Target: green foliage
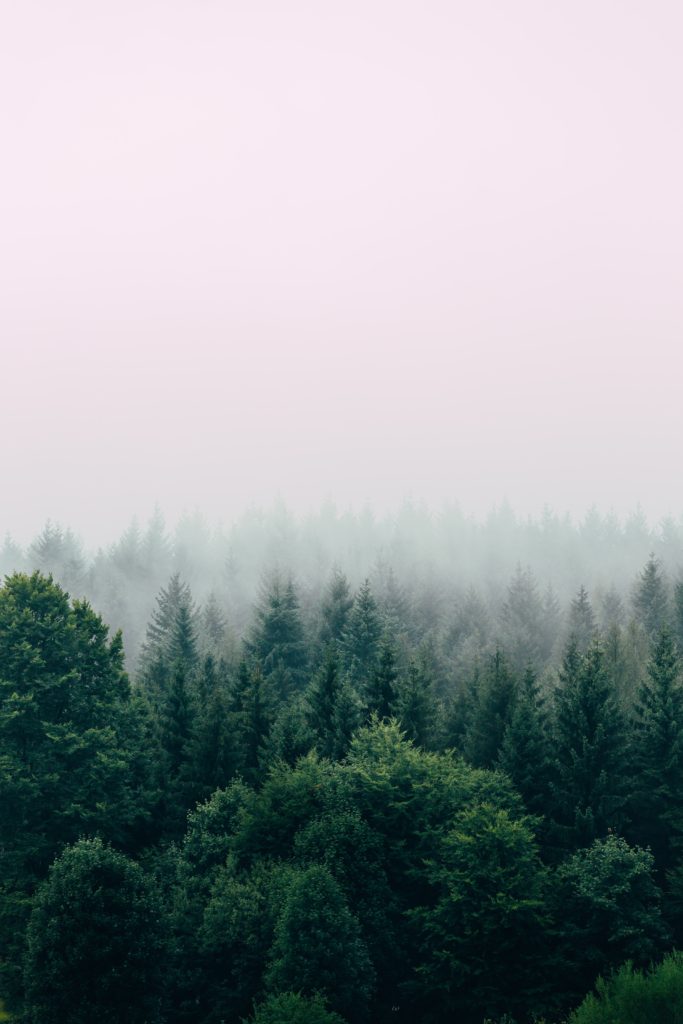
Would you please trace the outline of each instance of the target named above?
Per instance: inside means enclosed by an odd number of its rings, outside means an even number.
[[[275,992],[297,991],[310,996],[317,992],[324,993],[333,1009],[341,1013],[351,1022],[365,1020],[374,978],[374,973],[358,922],[349,910],[342,891],[328,870],[320,865],[313,865],[293,877],[276,929],[270,964],[266,977],[268,987]]]
[[[634,969],[630,963],[624,964],[612,977],[598,979],[595,995],[591,992],[569,1018],[569,1024],[679,1024],[683,1017],[683,954],[675,951],[665,957],[662,962],[645,971]]]
[[[346,627],[342,639],[342,647],[346,666],[351,673],[354,682],[360,689],[370,679],[375,668],[378,656],[380,639],[382,634],[382,623],[377,604],[372,593],[369,581],[366,579],[357,592],[352,608],[348,616]]]
[[[0,799],[3,839],[0,855],[0,961],[8,994],[16,993],[18,961],[31,891],[44,874],[56,851],[84,834],[98,834],[122,844],[132,843],[149,814],[151,790],[150,760],[153,750],[140,747],[145,735],[144,707],[132,699],[126,675],[120,635],[109,641],[107,628],[86,602],[70,602],[67,594],[49,578],[37,574],[10,576],[0,590]]]
[[[97,840],[82,840],[65,850],[52,866],[47,879],[35,897],[28,930],[25,963],[26,1015],[30,1024],[119,1024],[122,1020],[150,1024],[161,1019],[161,1001],[165,946],[160,904],[156,894],[139,866]]]
[[[463,751],[468,760],[477,767],[492,768],[496,763],[506,731],[511,720],[514,708],[516,693],[516,681],[510,671],[502,651],[498,649],[489,660],[483,673],[478,677],[463,743]]]
[[[268,586],[263,590],[250,635],[245,645],[248,654],[258,662],[266,679],[273,676],[274,689],[280,698],[286,698],[294,691],[300,691],[305,684],[307,676],[308,654],[300,615],[298,597],[292,580],[283,581],[279,575],[275,575]]]
[[[610,828],[619,828],[625,820],[624,808],[628,783],[625,724],[604,667],[604,653],[597,640],[583,656],[572,639],[566,651],[556,697],[555,732],[554,738],[552,815],[556,840],[560,848],[571,849],[589,843],[596,837],[605,836]]]
[[[268,997],[255,1011],[252,1020],[254,1024],[344,1024],[343,1018],[333,1011],[327,1009],[324,1000],[318,994],[308,998],[298,993],[287,992]]]
[[[680,660],[671,634],[666,626],[654,640],[648,670],[648,679],[642,684],[635,708],[635,725],[633,747],[634,769],[634,785],[631,797],[632,833],[640,844],[651,848],[658,868],[663,871],[669,870],[681,849],[683,836],[683,683]]]
[[[458,812],[453,825],[439,840],[435,858],[426,862],[425,873],[430,886],[429,903],[408,912],[419,933],[419,959],[416,966],[417,979],[406,984],[421,1009],[422,1019],[435,1022],[455,1017],[460,1021],[476,1024],[485,1016],[498,1016],[506,1011],[527,1013],[536,1007],[542,988],[547,923],[544,902],[545,871],[541,864],[530,827],[524,820],[514,820],[506,810],[489,803],[475,803]]]
[[[510,721],[506,729],[498,756],[498,766],[509,775],[531,814],[541,815],[547,812],[549,804],[549,787],[551,754],[548,717],[535,674],[531,668],[527,668],[519,690]]]
[[[557,874],[557,913],[560,924],[565,958],[570,966],[564,989],[579,995],[587,990],[598,975],[628,960],[642,966],[666,949],[669,937],[661,915],[661,894],[652,877],[654,862],[650,851],[629,846],[624,839],[611,834],[605,840],[596,840],[589,848],[580,850],[559,867]]]
[[[670,623],[671,612],[667,584],[663,575],[660,562],[652,553],[637,582],[634,592],[633,603],[636,616],[649,638],[653,639],[664,627]]]

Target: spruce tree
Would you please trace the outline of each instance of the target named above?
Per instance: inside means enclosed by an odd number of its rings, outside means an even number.
[[[573,849],[605,836],[610,828],[620,828],[625,820],[624,807],[629,786],[627,763],[625,724],[604,667],[604,652],[596,640],[585,655],[580,654],[574,640],[569,640],[556,693],[552,773],[552,800],[554,832],[557,844],[563,849]]]
[[[541,815],[548,813],[549,801],[550,747],[548,732],[548,716],[535,673],[531,667],[527,667],[519,689],[510,721],[505,731],[498,757],[498,765],[511,777],[516,789],[522,797],[530,814]]]
[[[321,610],[322,616],[319,638],[319,644],[323,650],[331,643],[340,643],[345,632],[350,612],[353,605],[353,600],[347,578],[339,569],[335,568],[323,599]]]
[[[503,653],[498,649],[488,662],[484,671],[478,680],[478,686],[463,741],[463,754],[475,767],[488,768],[493,767],[497,760],[507,728],[511,720],[516,696],[516,681],[509,668]]]
[[[353,680],[360,690],[368,682],[376,666],[382,632],[382,624],[377,605],[372,593],[369,581],[366,579],[356,595],[348,619],[342,642],[345,664],[351,674]]]
[[[273,689],[281,699],[287,699],[293,691],[301,692],[307,678],[308,654],[296,591],[291,578],[285,582],[276,574],[270,584],[263,589],[260,602],[256,609],[254,622],[245,646],[247,653],[260,664],[264,677],[271,678]]]
[[[664,626],[670,623],[671,615],[666,581],[662,573],[661,564],[654,554],[651,554],[638,580],[634,591],[633,602],[636,618],[642,626],[650,640],[654,639]]]
[[[593,640],[596,632],[595,617],[590,599],[586,589],[582,584],[578,593],[571,603],[570,607],[568,629],[569,637],[573,639],[580,654],[586,653]]]
[[[393,712],[397,697],[398,670],[396,663],[396,653],[392,637],[385,633],[381,643],[377,662],[365,688],[365,697],[368,713],[375,714],[381,719],[388,718]]]
[[[659,871],[668,871],[683,847],[683,682],[680,660],[671,634],[665,626],[655,640],[648,668],[648,677],[642,684],[635,708],[635,725],[633,743],[634,786],[631,799],[632,819],[631,833],[637,843],[652,850]]]

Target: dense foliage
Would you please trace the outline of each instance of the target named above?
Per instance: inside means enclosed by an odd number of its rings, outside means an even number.
[[[234,604],[206,594],[200,606],[178,567],[160,584],[144,639],[128,656],[133,681],[125,673],[123,641],[84,600],[73,600],[56,580],[39,572],[8,574],[0,590],[0,995],[18,1020],[80,1024],[94,1020],[181,1024],[414,1022],[563,1021],[602,976],[597,993],[575,1010],[575,1024],[630,1019],[617,1005],[653,1005],[649,1020],[665,1020],[663,991],[680,1000],[683,974],[677,953],[645,974],[680,942],[683,929],[683,680],[681,672],[681,589],[652,555],[627,589],[603,588],[597,608],[583,585],[564,604],[554,593],[541,594],[530,569],[516,570],[501,601],[470,588],[445,610],[435,591],[412,589],[387,568],[352,585],[338,566],[314,596],[282,570],[264,578],[253,615],[239,623]],[[110,555],[132,580],[141,543],[130,538]],[[145,559],[167,566],[170,547],[159,532],[147,536]]]

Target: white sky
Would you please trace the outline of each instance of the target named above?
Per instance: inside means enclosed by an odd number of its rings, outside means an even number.
[[[223,519],[279,494],[297,511],[331,497],[341,506],[369,501],[383,510],[408,495],[437,504],[446,497],[479,514],[504,496],[522,513],[549,505],[581,515],[590,503],[625,514],[639,501],[652,518],[683,511],[683,124],[683,5],[676,0],[515,0],[343,0],[116,0],[24,0],[5,4],[0,17],[0,438],[0,527],[25,541],[51,516],[97,542],[113,539],[135,512],[145,517],[157,500],[171,520],[187,507]]]

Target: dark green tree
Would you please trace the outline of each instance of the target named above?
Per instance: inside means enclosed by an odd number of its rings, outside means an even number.
[[[516,681],[509,668],[502,652],[498,649],[490,659],[478,681],[478,687],[475,693],[463,742],[463,752],[467,759],[477,767],[490,768],[496,763],[514,708],[516,693]]]
[[[351,674],[353,681],[359,689],[363,688],[372,675],[378,658],[382,627],[381,617],[367,578],[357,592],[348,619],[342,642],[345,664]]]
[[[252,1018],[253,1024],[344,1024],[344,1020],[335,1012],[326,1008],[325,1002],[318,994],[309,998],[297,993],[287,992],[269,997],[257,1007]]]
[[[324,596],[321,609],[322,619],[320,628],[319,641],[320,646],[323,650],[330,644],[337,644],[341,642],[345,632],[350,612],[353,605],[353,600],[347,578],[339,569],[335,568]]]
[[[124,1020],[133,1024],[151,1024],[162,1019],[162,994],[166,948],[160,901],[140,867],[97,839],[81,840],[65,850],[52,866],[47,879],[36,894],[28,930],[25,960],[26,1018],[32,1024],[119,1024]]]
[[[549,795],[551,752],[548,717],[544,700],[533,669],[528,667],[521,683],[509,723],[505,731],[498,757],[498,765],[509,775],[522,798],[529,813],[539,815],[547,814],[549,807]]]
[[[578,998],[591,987],[599,974],[604,974],[627,960],[644,967],[668,948],[670,938],[661,916],[661,893],[653,879],[654,860],[650,851],[631,846],[621,837],[609,835],[604,839],[595,840],[590,847],[579,850],[558,868],[556,890],[556,917],[560,928],[559,943],[567,966],[560,990],[571,998]]]
[[[255,613],[255,620],[245,646],[247,653],[260,664],[264,676],[272,680],[273,689],[280,699],[286,699],[293,691],[300,692],[307,681],[308,654],[296,591],[292,579],[284,581],[277,573],[262,591],[261,599]]]
[[[620,828],[625,819],[624,807],[629,786],[625,723],[616,701],[605,670],[603,650],[597,640],[585,655],[580,654],[574,641],[570,640],[565,654],[558,688],[556,692],[552,774],[552,814],[556,841],[561,848],[573,849],[605,836],[610,828]]]
[[[377,661],[366,683],[364,694],[368,712],[377,715],[381,719],[389,717],[392,713],[396,704],[398,679],[399,675],[396,660],[396,654],[393,639],[390,635],[384,634],[379,649]]]
[[[342,891],[328,870],[320,865],[314,865],[294,876],[275,930],[275,936],[267,976],[268,987],[275,992],[295,991],[307,996],[320,992],[329,1000],[330,1006],[351,1022],[367,1020],[368,1006],[374,981],[374,973],[358,922],[349,910]]]
[[[680,660],[671,634],[666,626],[654,641],[647,679],[642,684],[635,708],[635,722],[632,757],[634,779],[630,802],[632,823],[630,831],[637,843],[652,850],[657,868],[662,871],[670,871],[683,846],[683,685]]]
[[[591,602],[586,589],[582,584],[577,595],[572,601],[570,606],[568,626],[568,635],[575,643],[578,651],[582,654],[586,652],[593,641],[596,633],[596,622]]]

